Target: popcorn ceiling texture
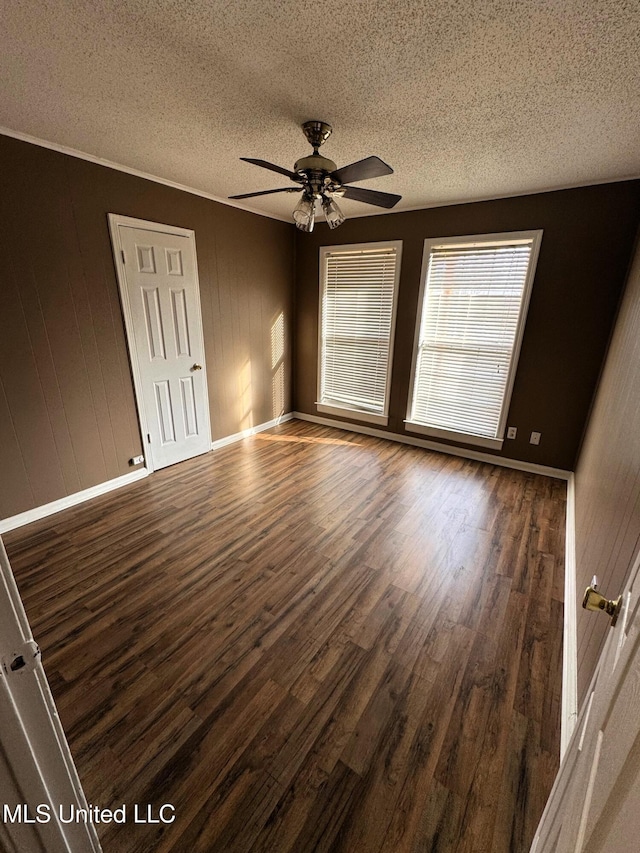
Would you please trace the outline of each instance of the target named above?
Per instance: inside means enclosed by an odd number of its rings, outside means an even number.
[[[640,3],[636,0],[399,0],[386,4],[363,0],[232,0],[99,0],[5,0],[0,39],[0,126],[69,147],[221,197],[287,185],[287,179],[238,160],[242,156],[262,158],[288,168],[311,151],[298,125],[310,118],[326,120],[335,128],[323,151],[340,166],[375,153],[394,167],[395,174],[361,184],[404,196],[396,210],[523,193],[640,176]],[[289,217],[295,200],[284,193],[246,201],[248,209]],[[366,215],[377,209],[346,200],[341,203],[347,215]]]

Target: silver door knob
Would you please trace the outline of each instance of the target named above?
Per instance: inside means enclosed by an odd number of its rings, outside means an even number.
[[[202,370],[202,365],[197,363],[194,363],[191,369],[193,371]]]

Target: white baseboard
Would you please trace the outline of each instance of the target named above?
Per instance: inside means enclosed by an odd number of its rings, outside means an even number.
[[[394,433],[370,427],[339,421],[298,412],[293,412],[293,418],[345,430],[381,438],[452,455],[531,473],[539,474],[562,480],[568,480],[572,476],[572,472],[565,470],[503,457],[479,451],[465,449],[411,436]]]
[[[575,499],[575,476],[571,474],[567,486],[565,565],[563,652],[562,694],[561,717],[561,759],[565,753],[576,724],[578,715],[577,682],[577,637],[576,558]]]
[[[113,490],[117,489],[147,477],[149,473],[148,468],[141,468],[121,476],[72,494],[60,499],[13,516],[0,520],[0,534],[4,533],[61,511]]]
[[[268,422],[263,423],[254,427],[248,428],[242,431],[225,437],[212,442],[211,450],[216,450],[266,430],[274,427],[291,420],[295,417],[293,413],[287,413]]]

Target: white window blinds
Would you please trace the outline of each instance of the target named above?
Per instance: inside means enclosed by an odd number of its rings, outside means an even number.
[[[387,415],[391,356],[399,264],[400,244],[374,244],[357,248],[347,247],[321,250],[322,292],[321,296],[319,404],[352,410],[382,417]]]
[[[425,246],[429,256],[421,311],[409,422],[447,432],[461,433],[488,439],[502,439],[514,368],[523,328],[532,274],[532,255],[540,235],[536,232],[529,238],[512,241],[472,238],[474,243]]]

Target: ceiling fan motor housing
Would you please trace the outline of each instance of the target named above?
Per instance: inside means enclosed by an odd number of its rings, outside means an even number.
[[[304,179],[304,183],[316,198],[320,197],[322,190],[328,189],[328,185],[331,184],[330,173],[336,170],[337,166],[334,162],[316,153],[300,159],[294,164],[294,171]]]
[[[306,174],[310,172],[320,172],[331,173],[337,169],[335,162],[318,154],[313,154],[297,160],[294,166],[294,171],[299,174]]]

